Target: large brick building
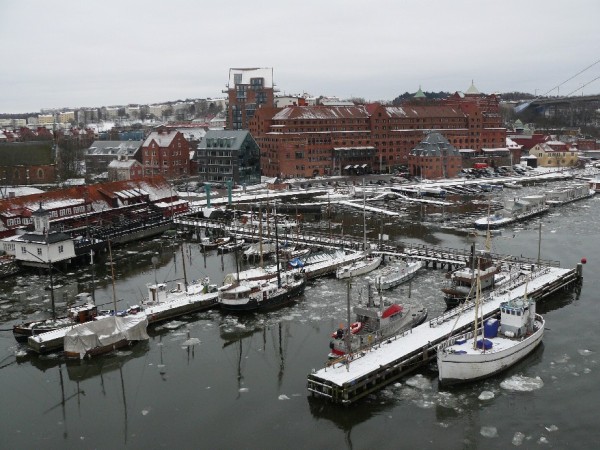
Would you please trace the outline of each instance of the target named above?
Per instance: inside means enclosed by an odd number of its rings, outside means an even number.
[[[466,93],[457,93],[446,99],[438,101],[430,101],[420,98],[415,98],[399,106],[388,106],[377,104],[362,106],[288,106],[284,108],[260,108],[249,122],[249,128],[261,150],[261,168],[264,176],[286,177],[346,174],[360,168],[367,172],[389,172],[398,167],[407,165],[410,151],[421,142],[426,134],[433,131],[442,134],[455,149],[472,149],[475,153],[506,148],[506,129],[501,126],[502,122],[499,112],[499,99],[494,95],[482,95],[472,85]]]
[[[408,159],[408,163],[410,174],[416,176],[420,176],[427,179],[444,178],[451,178],[457,176],[462,167],[462,158],[460,152],[453,147],[446,138],[437,132],[432,132],[427,134],[423,140],[410,152]]]
[[[56,181],[56,153],[53,141],[30,141],[28,142],[12,142],[0,143],[0,177],[2,177],[4,185],[23,185],[53,183]]]
[[[146,139],[142,145],[141,150],[141,161],[144,168],[144,175],[148,176],[160,174],[169,179],[182,177],[190,175],[190,147],[182,132],[171,130],[162,127],[151,133]]]
[[[232,68],[229,72],[229,81],[226,90],[222,92],[227,93],[228,101],[226,127],[233,130],[248,129],[248,122],[254,115],[257,109],[263,106],[274,107],[274,99],[273,68]]]

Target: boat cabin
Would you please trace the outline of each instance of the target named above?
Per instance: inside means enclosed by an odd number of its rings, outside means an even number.
[[[500,306],[501,318],[501,325],[502,333],[510,337],[518,337],[525,336],[531,329],[533,320],[535,316],[535,302],[529,302],[525,299],[521,298],[506,302],[502,302]]]
[[[148,285],[148,301],[151,303],[158,303],[162,301],[166,301],[167,297],[167,285],[164,283],[160,283],[156,284]]]

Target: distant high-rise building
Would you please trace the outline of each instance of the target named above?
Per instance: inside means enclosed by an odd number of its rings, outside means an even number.
[[[273,68],[232,68],[229,72],[229,81],[227,85],[227,90],[223,91],[228,97],[227,119],[226,124],[227,128],[234,130],[247,129],[249,119],[253,117],[257,109],[263,106],[274,107],[274,97]]]

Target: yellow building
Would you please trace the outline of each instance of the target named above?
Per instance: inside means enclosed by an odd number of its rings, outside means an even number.
[[[70,123],[74,121],[75,119],[74,111],[66,111],[58,114],[58,123]]]
[[[576,149],[569,149],[564,143],[561,147],[556,146],[552,146],[547,143],[539,143],[529,150],[529,154],[537,158],[537,165],[541,167],[568,167],[577,165],[579,153]]]

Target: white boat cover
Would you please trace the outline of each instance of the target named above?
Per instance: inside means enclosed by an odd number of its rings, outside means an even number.
[[[84,357],[87,351],[97,348],[113,344],[123,339],[130,341],[146,340],[150,338],[147,333],[147,328],[148,322],[145,314],[136,314],[129,316],[122,317],[116,316],[108,316],[94,321],[83,323],[74,327],[65,334],[64,341],[64,348],[65,352],[79,353],[81,359]]]

